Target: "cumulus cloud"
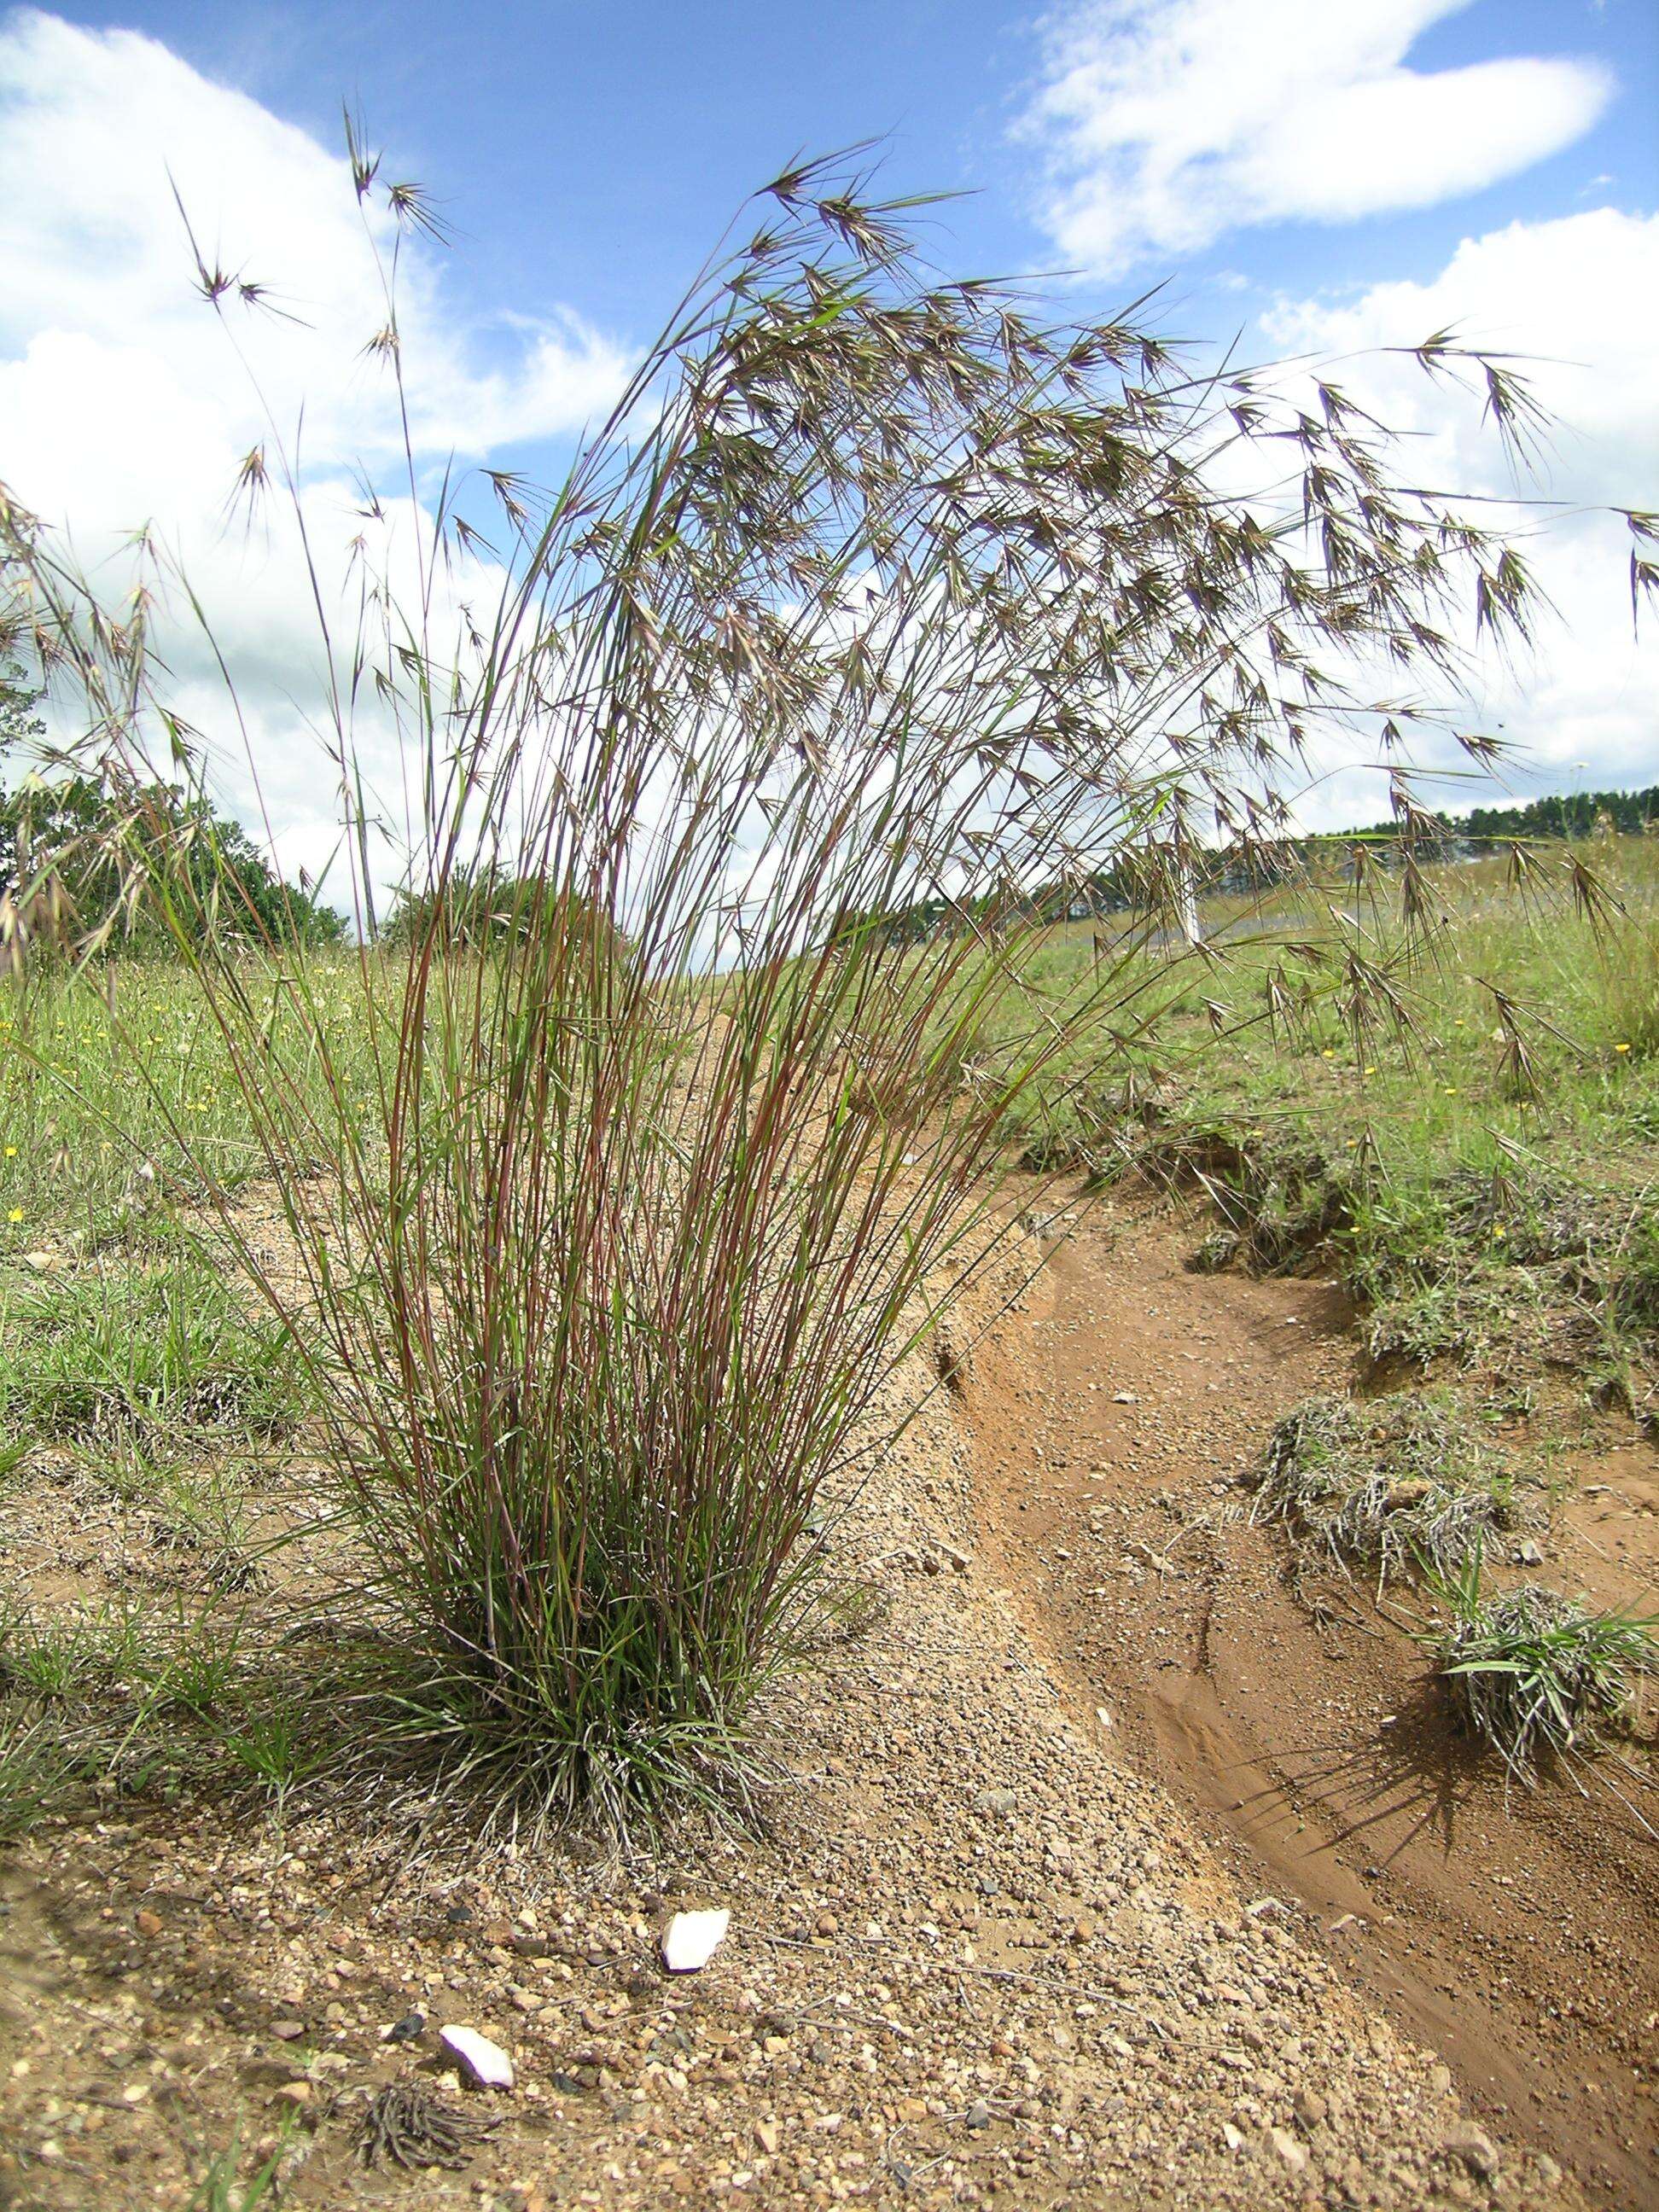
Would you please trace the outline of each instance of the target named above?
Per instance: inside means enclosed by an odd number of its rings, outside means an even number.
[[[1537,223],[1517,223],[1462,243],[1431,280],[1382,283],[1345,300],[1282,301],[1264,321],[1272,348],[1316,355],[1343,389],[1409,434],[1412,471],[1423,483],[1486,496],[1513,523],[1550,607],[1540,617],[1535,653],[1513,670],[1489,659],[1478,664],[1472,706],[1474,725],[1499,732],[1519,750],[1511,772],[1532,787],[1559,788],[1581,762],[1591,783],[1650,782],[1659,769],[1659,654],[1649,622],[1636,637],[1626,580],[1630,538],[1611,506],[1659,508],[1659,218],[1604,210]],[[1536,483],[1519,481],[1482,422],[1480,399],[1430,379],[1399,352],[1451,325],[1465,342],[1511,353],[1556,424],[1536,462]],[[1322,818],[1353,820],[1357,788],[1349,781],[1321,796]],[[1521,492],[1553,502],[1535,515],[1507,506]]]
[[[1551,221],[1516,223],[1460,243],[1443,268],[1430,280],[1382,283],[1347,298],[1279,301],[1263,320],[1267,337],[1279,349],[1347,355],[1417,343],[1433,331],[1450,328],[1467,342],[1512,355],[1557,426],[1540,462],[1542,490],[1566,501],[1641,503],[1644,485],[1651,495],[1659,463],[1659,218],[1603,209]],[[1437,462],[1484,492],[1501,491],[1508,481],[1480,425],[1479,403],[1461,405],[1403,359],[1367,362],[1364,373],[1403,427],[1434,434]]]
[[[36,358],[39,385],[58,380],[65,337],[77,341],[74,363],[84,380],[108,363],[104,411],[132,412],[126,390],[137,372],[238,435],[257,422],[260,406],[191,285],[185,216],[207,260],[266,287],[273,312],[238,310],[264,399],[279,420],[290,421],[305,400],[317,443],[375,454],[401,443],[383,372],[362,350],[387,315],[373,247],[390,248],[394,226],[383,206],[357,206],[343,157],[245,95],[208,81],[157,42],[131,32],[90,33],[42,14],[19,13],[0,25],[0,344],[15,362]],[[487,331],[471,327],[446,297],[440,258],[404,245],[399,274],[398,320],[415,400],[414,434],[421,449],[477,455],[502,442],[569,433],[613,396],[626,367],[622,352],[562,305]],[[131,470],[124,441],[99,439],[96,417],[76,427]]]
[[[1192,253],[1237,228],[1286,220],[1336,222],[1434,204],[1491,185],[1572,143],[1600,114],[1613,89],[1607,71],[1592,60],[1518,57],[1430,72],[1405,65],[1418,35],[1468,0],[1082,0],[1047,19],[1042,82],[1023,118],[1021,133],[1043,152],[1048,178],[1038,215],[1069,263],[1096,275],[1115,275],[1151,256]]]
[[[175,551],[237,671],[279,845],[314,860],[334,840],[330,797],[307,720],[318,702],[323,647],[298,545],[298,518],[276,501],[251,532],[230,508],[241,458],[277,432],[293,451],[303,410],[300,504],[328,592],[347,599],[358,586],[362,554],[408,565],[430,523],[407,488],[368,522],[353,467],[395,484],[404,439],[392,378],[365,345],[388,320],[380,265],[394,240],[385,207],[356,202],[344,157],[241,94],[206,79],[155,40],[127,31],[91,32],[37,12],[0,19],[0,480],[52,526],[71,526],[81,557],[118,586],[120,544],[143,525]],[[398,255],[398,316],[418,472],[574,431],[605,411],[626,380],[625,352],[562,304],[479,324],[457,311],[438,252],[406,237]],[[210,659],[183,627],[167,641],[179,682],[230,758],[235,749],[223,702],[213,706]],[[226,295],[228,331],[194,289],[185,216],[205,262],[266,289],[263,307]],[[452,607],[492,580],[475,563],[443,584]],[[233,794],[251,807],[246,778],[232,776]]]

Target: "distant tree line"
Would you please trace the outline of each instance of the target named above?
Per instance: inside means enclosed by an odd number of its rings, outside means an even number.
[[[1521,805],[1502,807],[1479,806],[1455,816],[1439,811],[1431,819],[1446,840],[1486,850],[1493,842],[1536,839],[1586,840],[1602,823],[1619,834],[1659,834],[1659,784],[1628,791],[1601,790],[1544,796]],[[1397,826],[1390,821],[1352,835],[1370,839],[1397,836]]]
[[[1510,842],[1546,839],[1584,840],[1601,831],[1659,836],[1659,784],[1629,791],[1597,791],[1553,795],[1511,806],[1480,806],[1455,817],[1441,810],[1416,817],[1411,833],[1412,848],[1422,857],[1443,860],[1481,857]],[[1259,894],[1311,868],[1353,874],[1356,848],[1363,847],[1369,859],[1385,866],[1403,849],[1405,840],[1398,821],[1249,848],[1231,844],[1194,850],[1190,867],[1194,894]],[[1102,917],[1145,908],[1152,874],[1132,851],[1116,863],[1071,883],[1036,890],[1015,903],[1020,920],[1056,922]],[[935,897],[888,916],[854,915],[842,921],[837,935],[878,928],[890,942],[924,942],[945,929],[985,925],[1010,913],[1006,896],[951,900]]]

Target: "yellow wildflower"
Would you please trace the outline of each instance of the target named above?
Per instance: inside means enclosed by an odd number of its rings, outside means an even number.
[[[21,1222],[24,1218],[23,1209],[20,1206],[15,1206],[9,1210],[8,1217],[9,1221],[15,1224]]]
[[[1631,1049],[1630,1044],[1622,1042],[1615,1044],[1613,1048],[1616,1054],[1627,1054]]]

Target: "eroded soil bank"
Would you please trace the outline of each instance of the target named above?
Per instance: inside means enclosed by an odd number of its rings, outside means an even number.
[[[1311,1392],[1356,1386],[1351,1316],[1337,1292],[1318,1282],[1193,1274],[1183,1266],[1199,1231],[1154,1208],[1074,1216],[1024,1314],[984,1346],[967,1394],[986,1543],[1046,1664],[1085,1711],[1103,1705],[1129,1758],[1162,1784],[1245,1888],[1300,1905],[1323,1954],[1404,2032],[1440,2050],[1484,2125],[1540,2142],[1607,2202],[1659,2203],[1659,1847],[1653,1793],[1617,1764],[1527,1791],[1458,1735],[1407,1632],[1376,1609],[1369,1591],[1329,1576],[1291,1592],[1283,1534],[1250,1523],[1247,1478],[1275,1420]],[[1606,1428],[1565,1468],[1568,1496],[1551,1536],[1550,1577],[1610,1603],[1653,1603],[1659,1456],[1632,1431]]]

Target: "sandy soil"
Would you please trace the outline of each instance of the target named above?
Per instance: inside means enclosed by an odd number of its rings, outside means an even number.
[[[928,1399],[906,1440],[850,1506],[842,1540],[880,1597],[876,1622],[772,1700],[766,1725],[780,1771],[758,1838],[684,1826],[657,1861],[612,1868],[573,1850],[480,1852],[462,1836],[392,1831],[358,1808],[293,1809],[281,1824],[251,1802],[107,1807],[103,1818],[49,1825],[0,1860],[0,2205],[88,2212],[186,2204],[210,2156],[240,2127],[249,2150],[289,2128],[284,2201],[297,2205],[477,2206],[896,2203],[1104,2207],[1639,2205],[1654,2169],[1632,2073],[1653,2045],[1618,2046],[1651,1996],[1652,1860],[1638,1847],[1571,1893],[1563,1858],[1537,1911],[1521,1917],[1522,1861],[1484,1785],[1456,1800],[1461,1919],[1407,1916],[1419,1860],[1448,1856],[1434,1818],[1402,1858],[1389,1834],[1312,1852],[1314,1785],[1296,1761],[1358,1743],[1385,1669],[1356,1629],[1340,1664],[1313,1660],[1254,1535],[1204,1527],[1276,1412],[1346,1359],[1340,1308],[1316,1287],[1184,1277],[1165,1230],[1086,1227],[944,1389],[920,1354],[893,1387]],[[0,1573],[10,1590],[94,1595],[165,1576],[138,1515],[46,1485],[12,1493],[0,1526]],[[364,2167],[355,2148],[367,2101],[392,2079],[425,2087],[501,2124],[457,2173]],[[729,1905],[732,1933],[702,1974],[670,1979],[656,1957],[666,1917],[690,1905]],[[465,2090],[436,2040],[444,2022],[470,2023],[513,2051],[519,2081],[510,2095]],[[1408,1748],[1382,1769],[1407,1799],[1428,1787]],[[1543,1864],[1557,1818],[1513,1809]],[[1546,1993],[1563,2018],[1518,2039]]]
[[[1238,1877],[1306,1906],[1327,1956],[1405,2030],[1439,2048],[1485,2126],[1536,2140],[1612,2203],[1659,2202],[1659,2077],[1654,2035],[1659,1995],[1659,1794],[1639,1775],[1606,1761],[1534,1792],[1510,1784],[1453,1727],[1398,1613],[1338,1579],[1291,1594],[1283,1540],[1239,1510],[1265,1434],[1276,1418],[1311,1392],[1357,1385],[1349,1315],[1338,1294],[1317,1283],[1193,1275],[1182,1265],[1195,1233],[1163,1213],[1088,1218],[1053,1258],[1041,1308],[985,1359],[971,1407],[988,1533],[1053,1673],[1106,1704],[1135,1764],[1158,1777]],[[1659,1545],[1655,1451],[1628,1428],[1605,1423],[1562,1467],[1567,1501],[1547,1542],[1550,1577],[1605,1602],[1654,1606]]]

